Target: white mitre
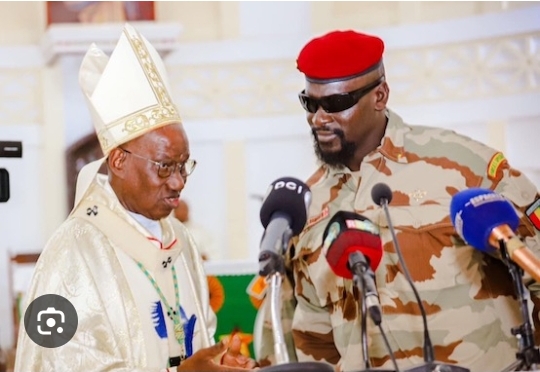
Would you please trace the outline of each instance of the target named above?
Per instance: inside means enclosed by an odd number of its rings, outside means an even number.
[[[83,167],[78,175],[74,208],[78,205],[104,161],[112,149],[153,130],[172,123],[181,123],[181,119],[169,93],[170,89],[166,70],[162,60],[155,48],[136,30],[127,23],[110,58],[93,43],[83,58],[79,73],[79,83],[85,96],[88,108],[91,114],[93,123],[104,157]]]

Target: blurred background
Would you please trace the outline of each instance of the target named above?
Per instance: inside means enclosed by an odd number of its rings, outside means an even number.
[[[303,76],[296,70],[295,59],[301,47],[313,37],[334,29],[354,29],[382,36],[386,44],[385,59],[387,80],[390,86],[390,107],[410,123],[450,128],[481,141],[505,153],[511,165],[523,171],[540,188],[540,165],[538,152],[540,132],[540,3],[507,1],[437,2],[334,2],[262,2],[50,2],[0,2],[0,141],[13,141],[22,147],[22,157],[0,157],[1,181],[0,195],[5,195],[9,183],[9,198],[0,203],[0,348],[9,349],[15,344],[13,310],[31,275],[31,265],[49,237],[70,212],[76,173],[86,162],[101,156],[78,82],[78,70],[83,55],[92,41],[107,52],[112,51],[126,20],[132,23],[161,53],[168,68],[172,93],[181,113],[191,144],[191,154],[199,163],[182,194],[190,208],[190,220],[211,240],[212,252],[206,264],[210,275],[246,274],[250,279],[257,270],[257,257],[262,230],[258,215],[262,197],[271,181],[289,175],[305,180],[315,169],[311,135],[296,94],[303,89]]]

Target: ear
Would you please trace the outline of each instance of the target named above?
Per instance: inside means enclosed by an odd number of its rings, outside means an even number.
[[[123,151],[118,148],[114,148],[108,155],[107,162],[109,169],[113,176],[119,178],[124,179],[127,172],[126,167],[126,162],[127,154]]]
[[[389,97],[389,87],[386,81],[384,81],[379,87],[377,90],[376,95],[375,109],[381,111],[386,109],[386,107]]]

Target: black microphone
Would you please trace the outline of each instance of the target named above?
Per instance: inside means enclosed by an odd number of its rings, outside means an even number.
[[[428,329],[426,312],[421,299],[403,258],[391,219],[388,206],[392,199],[393,194],[389,186],[384,183],[379,183],[374,185],[371,191],[372,200],[378,205],[382,206],[386,217],[394,246],[401,266],[406,279],[413,292],[420,311],[423,323],[424,333],[423,355],[424,359],[424,364],[406,370],[405,372],[425,372],[438,370],[448,372],[470,372],[470,370],[462,367],[434,362],[434,350]]]
[[[275,271],[282,273],[284,272],[282,255],[285,251],[292,236],[297,235],[301,232],[306,222],[308,210],[311,200],[311,192],[308,186],[300,180],[290,177],[284,177],[275,181],[270,185],[261,207],[260,212],[260,219],[265,230],[261,240],[259,259],[259,275],[266,276]]]
[[[281,278],[284,273],[284,261],[282,256],[286,249],[292,236],[300,234],[306,223],[308,210],[311,200],[311,192],[308,186],[300,180],[289,177],[284,177],[275,181],[270,185],[261,207],[260,214],[260,219],[265,230],[260,244],[259,265],[259,275],[266,277],[270,284],[269,292],[270,300],[270,312],[272,324],[272,332],[274,340],[274,351],[277,365],[262,368],[261,372],[294,372],[298,371],[315,372],[333,372],[333,368],[328,364],[320,362],[300,362],[290,363],[282,330],[280,306],[281,300],[280,294]]]

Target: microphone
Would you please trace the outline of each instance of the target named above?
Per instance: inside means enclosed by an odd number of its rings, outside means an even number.
[[[505,244],[510,259],[537,281],[540,281],[540,261],[514,233],[519,225],[519,218],[512,204],[503,196],[487,189],[477,188],[471,188],[454,194],[451,202],[450,211],[452,222],[458,235],[470,245],[479,250],[486,253],[492,253],[499,249],[501,239]]]
[[[523,323],[519,326],[512,328],[511,332],[518,340],[519,350],[516,354],[516,361],[507,367],[504,371],[537,369],[540,362],[540,351],[535,345],[534,334],[527,303],[522,276],[518,266],[533,277],[538,282],[540,278],[540,261],[513,232],[519,225],[519,218],[512,204],[501,195],[487,189],[477,188],[472,188],[456,193],[452,199],[450,209],[451,218],[456,231],[468,244],[481,251],[487,253],[495,252],[500,248],[503,261],[506,265],[512,278],[518,301],[520,306]]]
[[[402,255],[401,251],[390,216],[388,205],[391,202],[393,194],[389,186],[384,183],[377,183],[371,190],[372,201],[383,208],[396,252],[405,277],[414,294],[422,318],[424,334],[423,354],[424,360],[424,364],[412,368],[407,370],[409,372],[414,372],[433,371],[438,369],[450,372],[470,372],[467,368],[439,363],[434,361],[434,350],[428,329],[426,312],[421,299],[412,279]]]
[[[260,214],[260,219],[265,230],[261,239],[259,259],[260,270],[258,275],[265,276],[270,283],[269,291],[270,307],[270,312],[274,342],[274,351],[277,365],[262,368],[260,372],[290,372],[302,370],[308,372],[312,371],[333,372],[333,368],[328,364],[317,362],[290,363],[284,338],[281,320],[281,297],[280,293],[282,278],[285,272],[282,254],[287,250],[291,237],[297,235],[302,231],[307,220],[308,209],[311,202],[311,192],[308,186],[300,180],[289,177],[285,177],[272,182],[262,203]]]
[[[259,259],[260,267],[259,275],[265,276],[275,271],[282,273],[284,272],[282,255],[285,251],[292,236],[297,235],[301,232],[307,220],[308,209],[311,202],[311,192],[308,186],[300,180],[290,177],[283,177],[273,182],[269,187],[260,210],[260,219],[265,230],[261,239]]]
[[[332,270],[337,276],[353,280],[353,274],[364,281],[363,294],[370,317],[377,326],[382,322],[382,313],[377,290],[374,279],[374,272],[382,259],[382,245],[378,229],[368,218],[352,212],[338,211],[329,222],[324,231],[322,252],[325,256]]]
[[[371,367],[369,353],[367,335],[366,313],[368,313],[374,324],[379,328],[395,369],[391,371],[385,370],[379,370],[389,372],[399,371],[395,357],[381,324],[382,320],[382,313],[374,273],[381,261],[382,255],[382,244],[377,227],[367,218],[354,212],[344,211],[338,211],[331,219],[324,230],[322,252],[333,272],[338,276],[348,279],[353,279],[354,283],[363,295],[361,326],[362,349],[364,360],[365,368],[362,372],[374,371]]]

